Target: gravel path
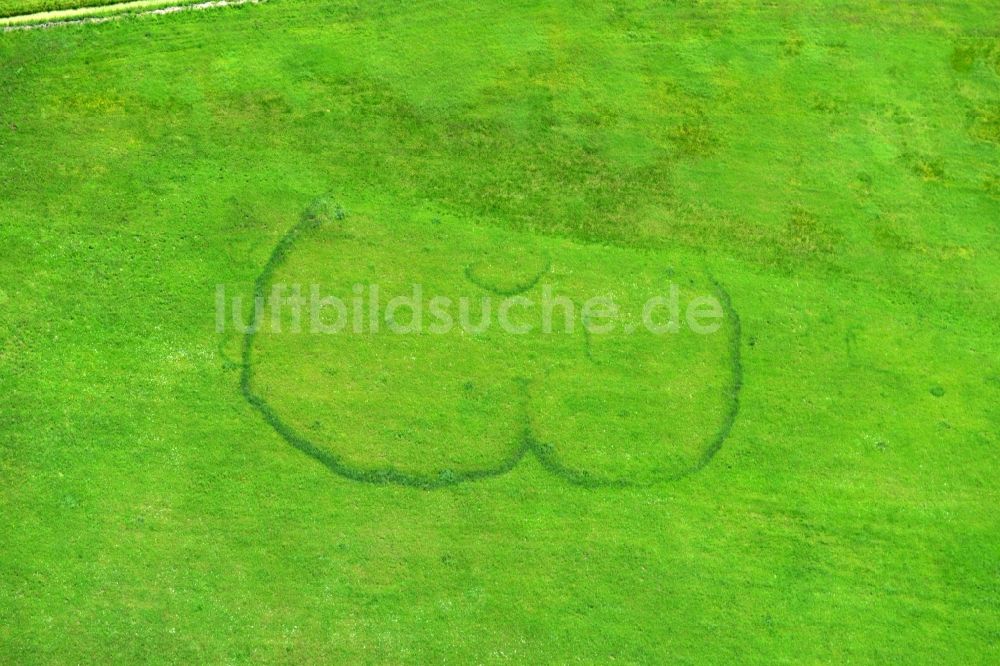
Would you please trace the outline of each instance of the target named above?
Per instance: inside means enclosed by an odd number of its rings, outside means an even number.
[[[0,27],[3,31],[41,29],[66,25],[107,22],[129,16],[155,15],[249,4],[258,4],[266,0],[216,0],[178,4],[178,0],[129,0],[131,1],[98,6],[72,9],[58,10],[0,18]]]

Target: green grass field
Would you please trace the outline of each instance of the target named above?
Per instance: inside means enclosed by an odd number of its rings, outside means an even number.
[[[1000,653],[1000,2],[738,1],[491,3],[275,0],[259,5],[0,34],[0,663],[272,663],[997,663]],[[277,284],[319,284],[347,300],[354,285],[374,282],[397,295],[416,283],[443,295],[537,298],[548,287],[574,301],[610,294],[633,316],[647,295],[676,282],[683,302],[710,293],[724,305],[723,326],[713,335],[442,334],[290,335],[216,330],[218,288],[248,303]],[[291,327],[288,312],[266,310],[265,317]]]

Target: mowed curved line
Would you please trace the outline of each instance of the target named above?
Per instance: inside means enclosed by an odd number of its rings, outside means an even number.
[[[530,449],[524,444],[528,438],[522,435],[522,442],[509,457],[492,467],[469,471],[443,471],[437,474],[415,474],[389,466],[381,468],[366,468],[350,464],[341,457],[318,446],[282,420],[268,402],[253,390],[253,348],[256,335],[256,326],[252,324],[244,335],[241,357],[240,389],[244,397],[285,441],[303,453],[311,457],[336,474],[351,480],[380,485],[392,484],[427,489],[436,489],[468,481],[480,480],[502,475],[512,470]],[[253,300],[264,299],[269,290],[274,273],[285,261],[299,239],[304,235],[322,225],[323,199],[318,199],[304,211],[299,221],[279,240],[254,285]]]
[[[677,481],[703,470],[721,449],[733,429],[740,410],[740,396],[743,388],[742,337],[741,321],[728,292],[710,273],[709,278],[726,316],[731,322],[729,341],[731,379],[727,392],[727,408],[719,428],[703,447],[701,456],[691,465],[674,473],[653,478],[647,481],[640,481],[623,477],[618,478],[601,476],[569,466],[562,462],[553,446],[534,441],[532,448],[542,466],[550,472],[575,484],[590,487],[635,487]]]
[[[532,276],[506,289],[492,285],[478,275],[476,271],[478,264],[475,263],[467,265],[464,272],[466,279],[471,283],[483,290],[499,296],[507,297],[520,295],[534,288],[551,269],[551,258],[546,256],[546,261],[544,266]]]
[[[530,451],[545,470],[572,484],[590,488],[613,487],[626,488],[679,480],[698,472],[710,463],[730,434],[738,416],[743,379],[740,320],[729,295],[722,285],[709,276],[726,313],[732,322],[730,340],[731,382],[728,394],[728,407],[719,429],[706,443],[698,460],[687,468],[676,473],[647,481],[624,478],[609,478],[571,467],[562,462],[552,446],[536,440],[530,418],[528,382],[522,384],[523,419],[520,443],[510,455],[494,466],[466,471],[443,470],[435,474],[421,474],[404,471],[392,466],[367,468],[351,464],[342,457],[324,449],[299,433],[282,419],[266,400],[253,390],[253,349],[256,336],[256,325],[251,325],[244,334],[240,368],[240,389],[245,399],[287,443],[315,460],[337,475],[355,481],[379,485],[397,485],[431,490],[500,476],[513,470]],[[279,240],[254,284],[253,301],[266,298],[275,272],[285,261],[300,237],[322,226],[323,199],[318,199],[303,212],[300,220]]]

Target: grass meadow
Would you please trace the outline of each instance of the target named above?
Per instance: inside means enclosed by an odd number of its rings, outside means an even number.
[[[873,0],[534,2],[272,0],[263,4],[0,34],[0,663],[598,663],[997,663],[1000,653],[1000,4],[992,0],[882,3]],[[419,282],[435,294],[535,298],[550,287],[578,305],[591,294],[613,295],[633,315],[647,294],[677,283],[682,300],[713,293],[724,306],[724,325],[716,335],[464,334],[280,335],[217,329],[218,288],[248,304],[276,283],[313,284],[349,300],[354,284],[375,282],[395,294]],[[0,2],[0,14],[44,4]]]

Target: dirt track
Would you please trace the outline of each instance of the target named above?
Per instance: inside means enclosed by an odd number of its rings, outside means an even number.
[[[105,5],[43,12],[0,18],[0,27],[5,31],[49,28],[64,25],[108,22],[128,16],[159,15],[183,11],[200,10],[247,4],[257,4],[265,0],[212,0],[204,2],[186,2],[175,0],[131,0],[131,1]]]

